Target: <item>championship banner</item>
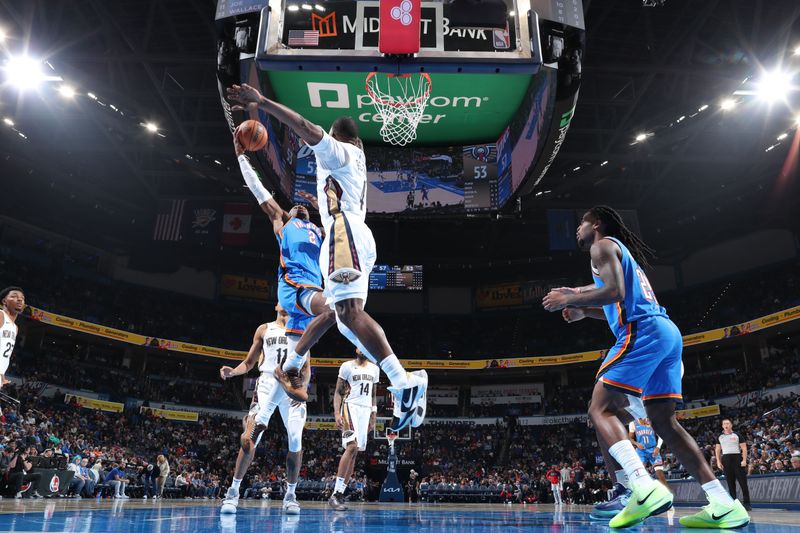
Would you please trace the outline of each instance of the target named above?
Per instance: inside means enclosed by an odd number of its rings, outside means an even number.
[[[89,409],[101,410],[103,411],[121,413],[124,409],[124,404],[120,403],[100,400],[72,394],[66,394],[63,402],[69,404],[75,401],[81,407]]]
[[[221,279],[220,284],[220,295],[227,297],[265,302],[270,300],[272,296],[272,290],[270,282],[267,279],[228,274],[224,274]]]
[[[691,409],[679,410],[676,411],[676,418],[679,420],[685,420],[708,417],[714,416],[718,416],[721,414],[719,405],[715,404],[715,405]]]
[[[520,283],[506,283],[502,284],[485,286],[477,288],[476,299],[476,304],[479,309],[514,307],[524,305],[522,286]]]
[[[199,422],[199,413],[190,411],[179,411],[162,409],[142,406],[140,409],[140,413],[150,415],[159,418],[178,421],[182,421]]]

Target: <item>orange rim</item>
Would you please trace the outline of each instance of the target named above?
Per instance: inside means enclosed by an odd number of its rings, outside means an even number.
[[[372,90],[369,83],[371,79],[380,73],[374,72],[370,72],[366,78],[365,87],[370,97],[376,102],[380,104],[398,108],[401,107],[405,107],[423,102],[430,94],[432,86],[432,82],[428,73],[420,73],[421,77],[427,80],[427,88],[426,92],[413,100],[404,102],[400,102],[386,101],[378,97]],[[412,74],[387,74],[387,77],[392,78],[397,77],[406,78],[410,78]]]

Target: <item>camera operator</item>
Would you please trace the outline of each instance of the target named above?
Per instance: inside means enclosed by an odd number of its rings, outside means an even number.
[[[23,450],[15,455],[9,464],[8,486],[10,492],[15,494],[15,498],[19,499],[23,497],[21,490],[23,484],[28,483],[33,487],[38,487],[38,483],[41,477],[38,473],[31,472],[33,466],[29,460],[29,450]],[[35,488],[33,493],[33,497],[38,498],[42,498],[37,489]]]

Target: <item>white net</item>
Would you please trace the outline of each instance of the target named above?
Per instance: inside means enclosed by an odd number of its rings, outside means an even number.
[[[431,94],[431,78],[427,73],[398,75],[372,72],[366,78],[366,89],[371,98],[376,110],[382,117],[382,124],[380,133],[384,141],[394,145],[403,146],[415,140],[417,135],[417,129]]]

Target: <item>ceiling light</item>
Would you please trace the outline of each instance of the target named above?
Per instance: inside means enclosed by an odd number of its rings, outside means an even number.
[[[788,133],[786,133],[784,132],[778,136],[776,140],[780,141],[785,139],[788,137]]]
[[[4,68],[7,81],[11,84],[22,90],[32,89],[37,87],[45,78],[41,66],[41,62],[27,56],[18,56],[16,57],[10,57],[7,61]]]
[[[698,112],[701,112],[705,110],[709,107],[707,104],[705,104],[698,108]]]
[[[155,123],[149,122],[148,122],[143,125],[148,131],[152,133],[156,133],[158,131],[158,127]]]
[[[607,165],[609,161],[607,160],[603,161],[600,165],[601,167]]]
[[[295,12],[299,10],[299,7],[296,5],[289,5],[287,8],[288,11]]]
[[[302,4],[301,6],[303,10],[311,10],[314,8],[309,4]]]
[[[315,4],[314,7],[317,10],[322,12],[326,11],[325,7],[319,4]]]
[[[61,85],[58,90],[60,95],[65,98],[73,98],[76,94],[74,89],[71,86],[67,85]]]
[[[7,36],[7,35],[3,29],[0,29],[0,42],[4,42],[6,40]]]
[[[776,69],[772,71],[763,73],[757,85],[757,95],[763,100],[770,103],[780,100],[784,100],[791,89],[792,76],[789,74]]]
[[[13,120],[7,117],[3,119],[3,121],[4,123],[9,126],[13,128],[14,124]]]
[[[510,17],[514,17],[516,16],[515,11],[510,11],[509,14]]]
[[[574,168],[573,171],[577,171],[581,169],[580,168],[582,167],[578,166]]]
[[[641,142],[647,139],[648,135],[649,134],[644,133],[640,133],[636,135],[635,140],[637,142]]]
[[[720,108],[725,111],[727,111],[733,109],[736,105],[736,101],[731,98],[727,98],[727,99],[722,100],[720,104]]]
[[[92,99],[95,100],[97,100],[97,96],[93,93],[91,92],[87,92],[87,96]]]
[[[800,45],[799,45],[794,49],[793,54],[795,56],[800,56]]]

